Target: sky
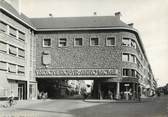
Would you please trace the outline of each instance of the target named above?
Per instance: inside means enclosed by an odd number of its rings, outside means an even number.
[[[168,84],[168,74],[167,76],[168,68],[168,13],[168,0],[21,0],[21,2],[20,6],[21,10],[26,16],[31,17],[48,17],[50,12],[51,13],[52,13],[54,17],[64,17],[87,16],[93,16],[93,12],[97,12],[97,16],[113,16],[115,12],[121,11],[120,12],[122,13],[121,20],[125,22],[126,23],[134,23],[134,27],[138,30],[143,42],[147,55],[150,64],[153,71],[154,75],[155,78],[158,83],[158,86],[164,86],[167,82]]]

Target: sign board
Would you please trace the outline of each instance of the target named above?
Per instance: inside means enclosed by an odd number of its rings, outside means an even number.
[[[50,69],[36,69],[36,77],[110,77],[118,74],[118,69],[54,69],[48,68]]]

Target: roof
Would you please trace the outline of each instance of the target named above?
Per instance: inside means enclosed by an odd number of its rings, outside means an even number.
[[[18,12],[17,10],[4,0],[0,0],[0,9],[4,10],[4,11],[12,16],[19,21],[28,26],[32,28],[34,28],[31,22],[30,18],[29,18],[23,14]]]
[[[113,16],[91,16],[89,17],[55,17],[39,18],[31,18],[31,21],[34,26],[38,29],[62,29],[83,28],[102,28],[119,27],[125,27],[130,28],[130,26],[129,26],[125,23],[118,19],[120,18]]]

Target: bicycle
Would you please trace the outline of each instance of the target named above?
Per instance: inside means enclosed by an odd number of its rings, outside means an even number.
[[[6,108],[11,107],[17,104],[16,100],[12,100],[11,102],[10,98],[7,102],[8,103],[2,104],[1,103],[1,107]]]

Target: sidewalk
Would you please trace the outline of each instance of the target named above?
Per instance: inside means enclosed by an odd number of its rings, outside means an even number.
[[[35,100],[16,100],[17,104],[16,102],[16,105],[13,106],[18,107],[20,107],[29,105],[34,104],[45,102],[50,101],[50,99],[41,100],[37,99]],[[0,101],[0,105],[4,105],[9,102],[7,101]],[[1,106],[0,109],[1,111]]]
[[[86,102],[97,103],[138,103],[149,102],[154,101],[156,97],[148,97],[144,98],[141,98],[141,101],[137,100],[113,100],[105,99],[101,100],[97,99],[87,99],[83,100]]]

